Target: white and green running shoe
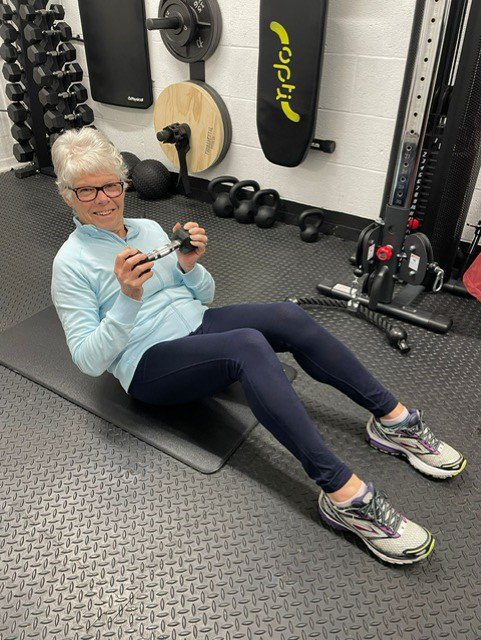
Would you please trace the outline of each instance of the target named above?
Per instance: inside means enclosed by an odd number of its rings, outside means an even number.
[[[318,508],[321,518],[327,523],[337,529],[355,533],[376,556],[389,563],[396,564],[411,564],[427,558],[434,548],[435,540],[431,533],[394,510],[383,493],[376,490],[370,482],[364,494],[348,506],[338,506],[322,491],[320,495]]]
[[[449,445],[435,437],[431,430],[424,423],[422,412],[414,409],[409,409],[409,418],[398,426],[394,427],[386,427],[373,416],[369,419],[366,429],[366,441],[379,450],[387,453],[406,457],[411,465],[424,474],[433,477],[443,479],[455,476],[462,472],[468,462],[462,454]]]

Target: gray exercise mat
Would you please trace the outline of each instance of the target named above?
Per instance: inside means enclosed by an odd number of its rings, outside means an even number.
[[[199,402],[171,407],[159,407],[142,403],[129,396],[114,377],[108,373],[96,378],[83,374],[73,363],[66,343],[64,333],[54,307],[51,306],[0,334],[0,363],[10,369],[37,383],[201,472],[208,474],[218,471],[231,455],[245,439],[257,422],[248,405],[240,383],[235,383],[213,398],[207,398]],[[295,369],[284,364],[284,368],[290,380],[295,379]]]

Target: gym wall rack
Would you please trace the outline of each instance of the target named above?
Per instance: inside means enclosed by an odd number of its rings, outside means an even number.
[[[88,91],[79,83],[84,75],[79,64],[75,62],[76,50],[68,41],[73,37],[69,25],[63,21],[65,9],[59,4],[48,4],[48,0],[13,0],[0,3],[0,36],[4,42],[0,48],[0,56],[4,61],[2,72],[7,81],[6,90],[7,98],[11,101],[7,108],[8,117],[14,122],[10,132],[16,141],[13,147],[13,153],[18,163],[30,163],[14,172],[17,177],[24,178],[39,172],[53,176],[50,148],[53,142],[62,130],[93,122],[93,111],[85,103]]]
[[[146,20],[147,30],[160,30],[162,39],[169,52],[176,58],[189,64],[190,80],[173,84],[165,88],[156,100],[154,112],[154,123],[156,135],[166,156],[179,170],[178,185],[182,184],[185,195],[190,195],[191,191],[188,174],[201,172],[220,162],[225,156],[230,146],[232,135],[231,121],[226,105],[218,93],[205,82],[205,62],[217,48],[222,30],[222,18],[217,0],[161,0],[158,10],[158,17]]]

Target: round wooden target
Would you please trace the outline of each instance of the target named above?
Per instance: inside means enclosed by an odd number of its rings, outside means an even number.
[[[170,85],[161,93],[156,101],[154,109],[154,125],[156,133],[173,123],[187,123],[191,130],[190,149],[187,155],[187,166],[189,173],[198,173],[207,169],[222,160],[228,150],[231,140],[231,127],[230,118],[226,107],[221,97],[210,87],[204,83],[197,81],[185,81]],[[175,166],[179,168],[179,160],[175,144],[163,143],[158,142],[167,157]]]

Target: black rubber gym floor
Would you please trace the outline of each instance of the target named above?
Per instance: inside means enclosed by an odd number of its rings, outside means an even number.
[[[443,294],[424,297],[422,306],[454,317],[454,329],[444,337],[407,325],[413,351],[406,357],[393,350],[374,326],[335,310],[315,311],[313,315],[352,349],[404,403],[424,409],[433,432],[464,452],[469,465],[459,478],[442,482],[423,477],[404,461],[372,450],[363,439],[367,413],[334,390],[316,383],[300,370],[294,386],[330,446],[364,479],[384,490],[395,507],[434,532],[438,545],[428,561],[408,567],[392,567],[376,560],[354,536],[342,534],[320,523],[317,513],[318,490],[297,461],[259,424],[221,471],[209,476],[197,472],[10,370],[0,367],[0,459],[2,480],[0,490],[0,639],[5,640],[41,638],[50,640],[271,639],[408,640],[481,639],[480,457],[481,304]],[[152,217],[169,230],[176,221],[197,220],[206,226],[210,240],[204,263],[217,280],[216,306],[253,301],[278,301],[292,295],[314,295],[317,281],[349,282],[352,274],[347,260],[355,245],[331,235],[314,244],[301,243],[296,227],[280,224],[269,231],[214,218],[209,206],[177,196],[165,201],[147,203],[128,193],[126,217]],[[6,329],[50,305],[51,261],[73,226],[70,213],[57,196],[53,179],[42,175],[20,181],[10,172],[1,174],[0,329]]]

